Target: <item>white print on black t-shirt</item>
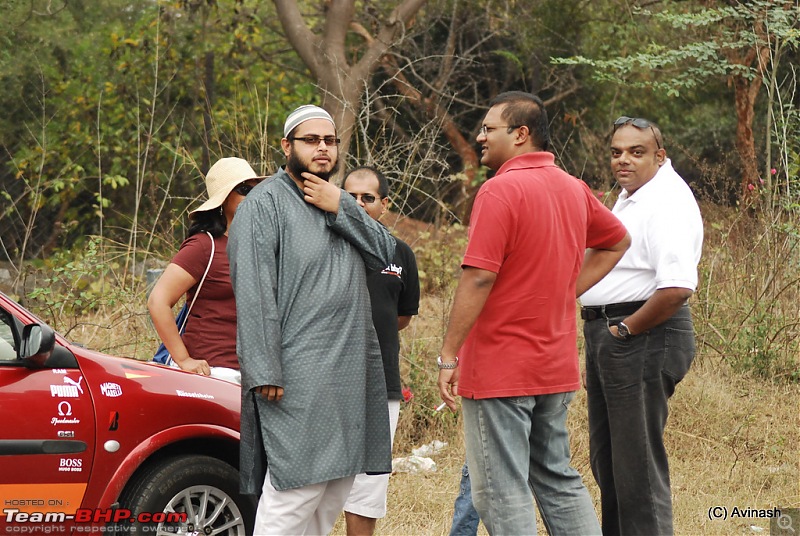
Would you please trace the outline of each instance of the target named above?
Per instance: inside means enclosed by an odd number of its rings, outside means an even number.
[[[403,266],[398,266],[394,264],[390,264],[380,273],[388,275],[393,275],[400,278],[402,276]]]

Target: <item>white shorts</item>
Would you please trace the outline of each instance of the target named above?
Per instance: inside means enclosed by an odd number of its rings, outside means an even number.
[[[241,385],[241,374],[240,370],[226,367],[211,366],[210,369],[210,376],[216,378],[224,380]]]
[[[268,469],[257,508],[254,530],[254,536],[283,536],[290,535],[323,536],[330,534],[341,512],[349,491],[352,487],[354,476],[327,481],[282,491],[278,491],[272,485]]]
[[[213,377],[241,385],[241,374],[240,370],[227,367],[211,366],[210,369],[210,377]],[[168,366],[181,370],[180,366],[176,363],[170,357],[168,361]]]
[[[385,517],[387,509],[387,493],[390,474],[374,475],[358,474],[355,479],[343,511],[362,516],[375,519]],[[390,420],[390,428],[391,442],[393,442],[399,418],[400,400],[389,400],[388,404]]]

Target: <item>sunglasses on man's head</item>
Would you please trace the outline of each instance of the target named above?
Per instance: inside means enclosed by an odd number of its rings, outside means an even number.
[[[359,197],[360,197],[364,204],[370,204],[374,203],[377,199],[377,197],[371,194],[362,194],[350,193],[351,196],[358,201]]]
[[[629,124],[639,129],[643,130],[649,128],[653,133],[658,149],[662,149],[659,139],[651,122],[643,118],[633,118],[625,116],[622,116],[614,121],[614,130],[615,132],[621,127]]]

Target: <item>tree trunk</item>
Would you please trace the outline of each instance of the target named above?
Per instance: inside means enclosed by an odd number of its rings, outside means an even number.
[[[339,153],[340,159],[346,158],[361,102],[360,98],[364,90],[366,81],[388,49],[400,38],[426,0],[401,0],[388,18],[381,23],[377,35],[356,55],[346,43],[346,37],[351,28],[355,11],[355,0],[329,0],[325,6],[325,21],[320,35],[315,34],[308,26],[295,0],[273,0],[287,39],[318,82],[323,93],[323,107],[330,112],[336,122],[339,136],[342,140]],[[353,65],[349,64],[348,59],[355,56],[360,59]]]
[[[754,107],[755,101],[760,85],[760,76],[751,81],[738,75],[733,80],[735,95],[735,106],[737,118],[736,137],[736,146],[742,165],[742,172],[740,184],[740,197],[742,201],[751,200],[752,194],[758,186],[758,163],[755,151],[755,143],[753,131],[753,122],[755,114]]]
[[[353,80],[350,70],[338,71],[331,65],[331,68],[323,71],[318,79],[323,95],[322,106],[333,116],[337,129],[337,133],[342,141],[339,147],[339,158],[344,159],[348,153],[361,103],[361,95],[365,80]],[[340,176],[344,170],[340,168]],[[345,83],[339,83],[344,79]]]
[[[770,50],[768,46],[761,46],[744,51],[740,56],[729,55],[729,59],[733,63],[752,68],[753,75],[751,79],[741,75],[732,75],[731,80],[734,89],[735,109],[737,118],[736,139],[736,146],[742,165],[742,173],[740,183],[739,199],[743,206],[750,206],[756,199],[756,192],[762,183],[759,176],[759,166],[755,148],[755,142],[753,130],[753,123],[755,115],[755,103],[763,82],[762,70],[769,62]],[[756,33],[763,32],[763,28],[755,28]]]

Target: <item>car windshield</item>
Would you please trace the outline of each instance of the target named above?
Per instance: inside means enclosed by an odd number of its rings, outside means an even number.
[[[16,347],[16,343],[12,326],[13,320],[11,316],[7,311],[0,309],[0,361],[7,361],[16,360],[17,354]]]

